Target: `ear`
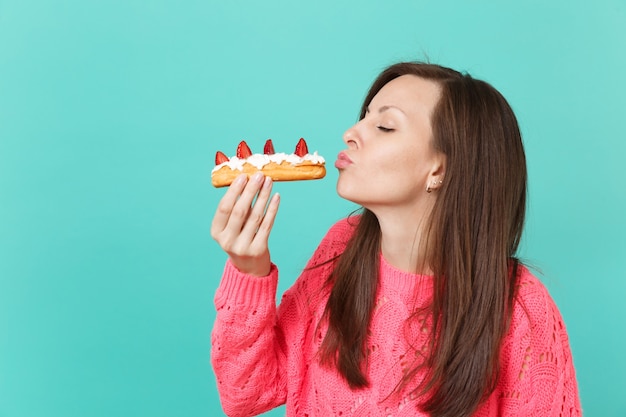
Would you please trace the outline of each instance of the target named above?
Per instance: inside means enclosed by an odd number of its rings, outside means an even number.
[[[432,167],[427,177],[426,191],[430,193],[434,190],[438,190],[443,184],[444,179],[446,171],[446,156],[442,153],[438,153],[433,160]]]

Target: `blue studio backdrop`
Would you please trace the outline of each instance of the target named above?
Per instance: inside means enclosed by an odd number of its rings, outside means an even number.
[[[278,296],[291,285],[329,226],[355,208],[335,194],[334,158],[343,147],[342,133],[355,122],[367,88],[382,67],[399,60],[427,60],[459,69],[491,83],[507,97],[519,119],[526,147],[529,170],[529,211],[521,257],[544,271],[542,277],[561,310],[569,332],[585,416],[626,417],[626,305],[626,219],[625,157],[626,153],[626,0],[476,1],[447,0],[345,1],[86,0],[0,0],[0,417],[223,416],[210,363],[210,333],[215,317],[213,298],[227,256],[210,237],[209,228],[216,205],[225,190],[211,187],[210,176],[216,149],[232,155],[242,138],[256,151],[271,137],[277,150],[290,151],[301,137],[329,160],[329,174],[322,181],[274,185],[283,198],[270,243],[273,258],[281,270]],[[268,417],[284,415],[284,407],[267,413]]]

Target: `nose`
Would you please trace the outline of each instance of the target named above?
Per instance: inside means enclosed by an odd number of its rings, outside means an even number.
[[[343,140],[349,148],[358,148],[359,138],[358,132],[356,128],[356,124],[345,131],[343,135]]]

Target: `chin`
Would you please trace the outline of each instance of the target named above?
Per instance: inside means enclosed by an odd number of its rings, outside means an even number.
[[[343,184],[340,179],[337,183],[336,187],[336,191],[339,196],[340,197],[349,201],[355,202],[354,201],[353,197],[354,195],[354,187],[350,187]]]
[[[339,180],[336,185],[336,191],[337,193],[341,198],[348,199],[346,195],[346,193],[345,186],[342,186],[341,181]]]
[[[338,181],[336,188],[337,195],[342,198],[358,205],[363,205],[365,195],[363,192],[367,190],[367,186],[359,186],[343,184],[341,181]]]

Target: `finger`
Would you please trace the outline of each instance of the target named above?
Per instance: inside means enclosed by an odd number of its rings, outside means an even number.
[[[264,217],[266,208],[271,192],[273,183],[270,177],[264,177],[263,185],[258,193],[257,197],[241,232],[241,237],[248,242],[251,242],[259,227]]]
[[[222,198],[219,203],[211,225],[211,234],[214,239],[217,235],[225,229],[232,212],[234,206],[238,200],[244,188],[248,181],[248,178],[246,174],[242,174],[235,179]]]
[[[254,246],[262,244],[266,245],[269,239],[269,235],[273,226],[274,222],[278,209],[280,201],[280,196],[277,192],[271,199],[267,207],[265,214],[261,223],[258,228],[257,232],[253,239],[252,245]]]
[[[245,187],[233,207],[227,222],[225,229],[235,234],[240,234],[245,223],[247,222],[253,201],[261,188],[263,184],[265,176],[261,173],[257,172],[249,179]]]

